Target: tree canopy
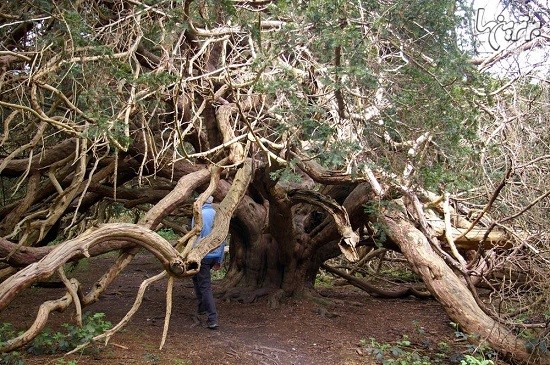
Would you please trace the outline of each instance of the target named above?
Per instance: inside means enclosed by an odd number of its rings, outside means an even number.
[[[0,309],[34,282],[57,275],[64,281],[76,310],[96,300],[141,247],[154,254],[166,269],[155,280],[194,275],[203,255],[230,236],[230,261],[224,284],[228,296],[299,295],[311,292],[318,269],[341,254],[351,263],[363,264],[376,248],[400,253],[452,318],[469,332],[478,334],[504,356],[525,363],[550,364],[548,314],[550,294],[547,213],[549,201],[548,69],[500,76],[486,71],[521,52],[547,52],[549,10],[534,2],[510,5],[510,13],[537,19],[539,36],[482,59],[467,27],[475,12],[464,1],[269,1],[151,1],[121,0],[8,2],[0,4],[0,183],[0,242],[1,262]],[[67,278],[62,266],[68,262],[120,249],[120,257],[88,294],[77,296],[78,281]],[[201,227],[200,205],[211,194],[217,201],[216,229],[196,248],[191,247]],[[2,344],[3,352],[25,345],[29,335]],[[154,232],[169,227],[179,238],[170,243]],[[122,213],[136,217],[130,224],[115,220]],[[44,325],[38,320],[30,337]],[[480,285],[492,295],[478,295]],[[198,225],[189,227],[193,216]]]

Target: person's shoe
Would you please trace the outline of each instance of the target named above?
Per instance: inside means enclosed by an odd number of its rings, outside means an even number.
[[[214,322],[215,323],[211,323],[207,324],[207,328],[213,330],[217,330],[219,326],[218,324]]]

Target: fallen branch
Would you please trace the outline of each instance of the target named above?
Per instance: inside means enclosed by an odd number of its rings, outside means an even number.
[[[432,297],[431,293],[412,287],[407,287],[394,290],[386,290],[375,286],[366,281],[338,270],[326,264],[322,264],[321,267],[329,272],[346,280],[351,284],[363,290],[372,295],[385,298],[403,298],[411,295],[420,298],[427,298]]]

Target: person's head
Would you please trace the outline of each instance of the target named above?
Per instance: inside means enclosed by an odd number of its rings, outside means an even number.
[[[211,204],[212,202],[213,204],[213,196],[209,196],[206,200],[205,203]]]

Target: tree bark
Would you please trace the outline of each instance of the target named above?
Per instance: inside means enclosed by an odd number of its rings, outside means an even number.
[[[427,239],[397,208],[385,210],[378,215],[379,222],[383,225],[388,236],[400,247],[402,252],[417,273],[421,275],[426,285],[431,292],[443,306],[450,318],[461,326],[467,333],[479,335],[481,340],[485,340],[495,349],[506,356],[527,364],[536,364],[545,365],[550,364],[550,358],[548,354],[544,355],[535,354],[528,350],[525,343],[519,339],[505,327],[483,312],[463,282],[455,274],[442,258],[435,253]]]

